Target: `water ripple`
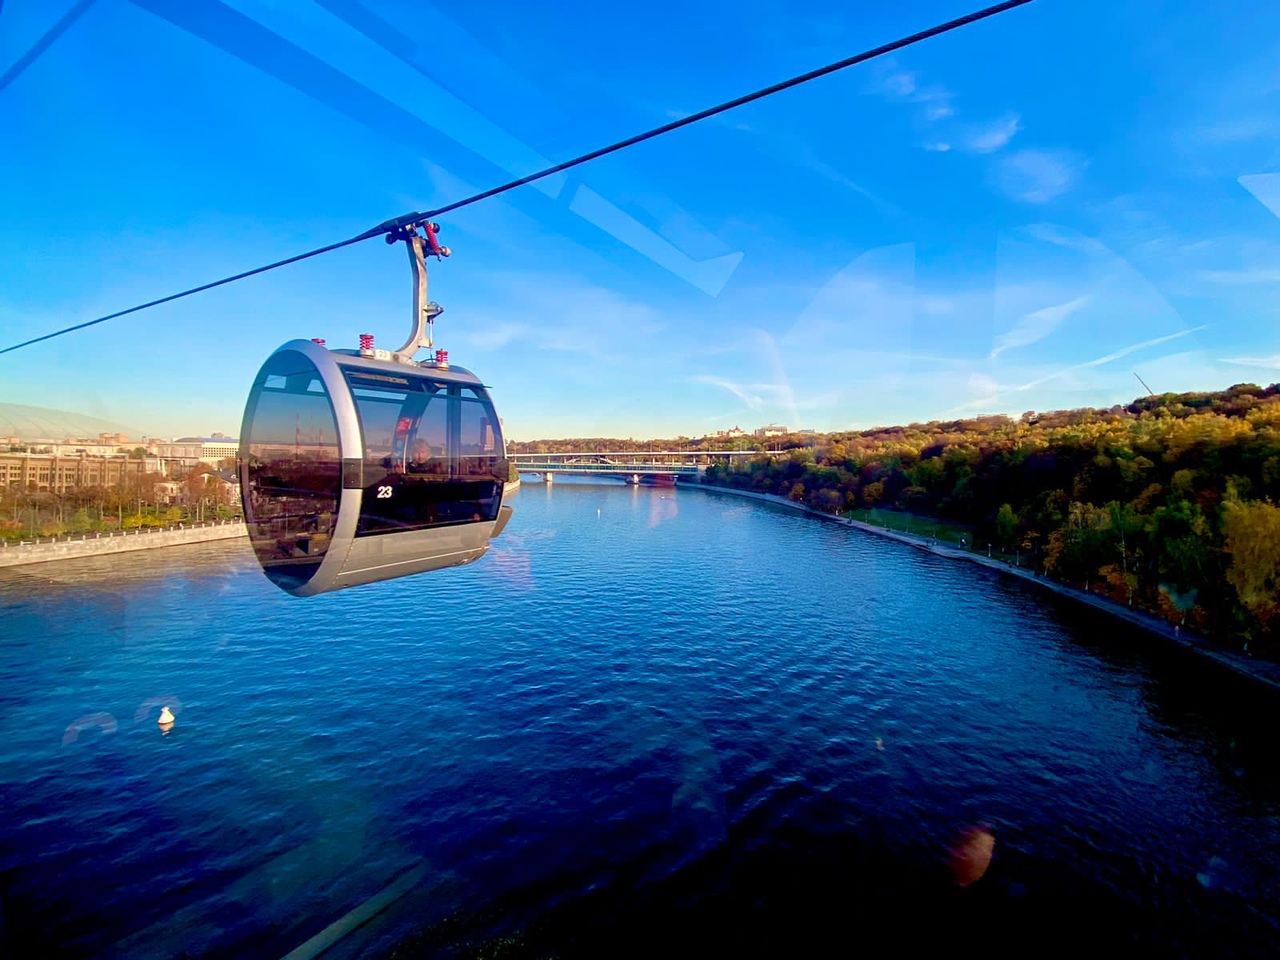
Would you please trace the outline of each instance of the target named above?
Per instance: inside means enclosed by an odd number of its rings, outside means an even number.
[[[501,942],[509,955],[597,956],[634,951],[668,929],[715,952],[797,945],[798,931],[877,930],[887,903],[910,899],[923,931],[983,920],[1014,945],[1021,921],[1113,938],[1163,954],[1274,955],[1280,854],[1280,766],[1266,731],[1272,707],[1105,622],[1002,580],[848,529],[721,496],[565,483],[519,494],[516,517],[487,559],[468,567],[298,602],[269,586],[240,544],[218,544],[0,572],[0,889],[7,942],[63,957],[280,956],[384,890],[396,901],[336,947],[333,956],[471,955]],[[997,839],[989,874],[957,899],[945,868],[948,849],[964,826],[983,823]],[[166,736],[155,725],[159,707],[172,702],[179,720]]]

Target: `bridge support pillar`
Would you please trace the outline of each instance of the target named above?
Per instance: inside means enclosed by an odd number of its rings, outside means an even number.
[[[546,484],[553,484],[553,471],[543,471],[543,482]]]

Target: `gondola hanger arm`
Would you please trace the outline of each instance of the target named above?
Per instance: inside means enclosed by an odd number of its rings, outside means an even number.
[[[408,340],[392,354],[394,360],[401,363],[411,363],[418,350],[433,347],[433,320],[445,311],[440,305],[428,299],[428,274],[426,258],[432,256],[438,258],[451,256],[450,248],[439,244],[437,234],[440,225],[429,221],[404,225],[396,224],[386,237],[386,243],[405,242],[414,281],[412,326]],[[423,234],[418,233],[417,226],[422,226]]]

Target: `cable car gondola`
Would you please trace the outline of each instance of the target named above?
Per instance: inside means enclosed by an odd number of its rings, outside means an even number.
[[[512,508],[501,503],[508,474],[500,422],[485,386],[473,373],[450,364],[444,350],[423,363],[412,360],[419,349],[432,346],[431,328],[442,308],[427,301],[425,256],[449,256],[436,239],[437,224],[423,223],[424,236],[411,225],[388,237],[388,242],[405,241],[415,277],[414,326],[410,339],[397,351],[375,349],[372,336],[361,335],[359,349],[328,349],[322,340],[292,340],[272,353],[257,375],[247,400],[240,437],[239,464],[243,508],[251,542],[266,576],[283,589],[300,597],[472,562],[482,556],[510,518]]]

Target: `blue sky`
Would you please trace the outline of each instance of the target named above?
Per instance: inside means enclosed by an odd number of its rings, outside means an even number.
[[[1135,371],[1158,392],[1280,380],[1280,6],[1257,2],[1038,0],[1029,6],[785,93],[441,219],[454,256],[431,270],[431,296],[445,307],[436,340],[491,385],[509,437],[689,435],[776,422],[823,431],[984,413],[1125,403],[1142,392]],[[878,3],[810,2],[800,14],[757,0],[671,6],[492,2],[478,7],[392,0],[4,0],[0,19],[0,339],[4,345],[357,233],[389,217],[445,202],[972,9],[957,2]],[[360,332],[397,347],[408,329],[409,276],[403,252],[374,241],[0,357],[0,400],[88,413],[160,435],[237,431],[245,392],[263,358],[287,339],[316,336],[353,347]],[[70,24],[44,49],[36,46],[60,20]]]

